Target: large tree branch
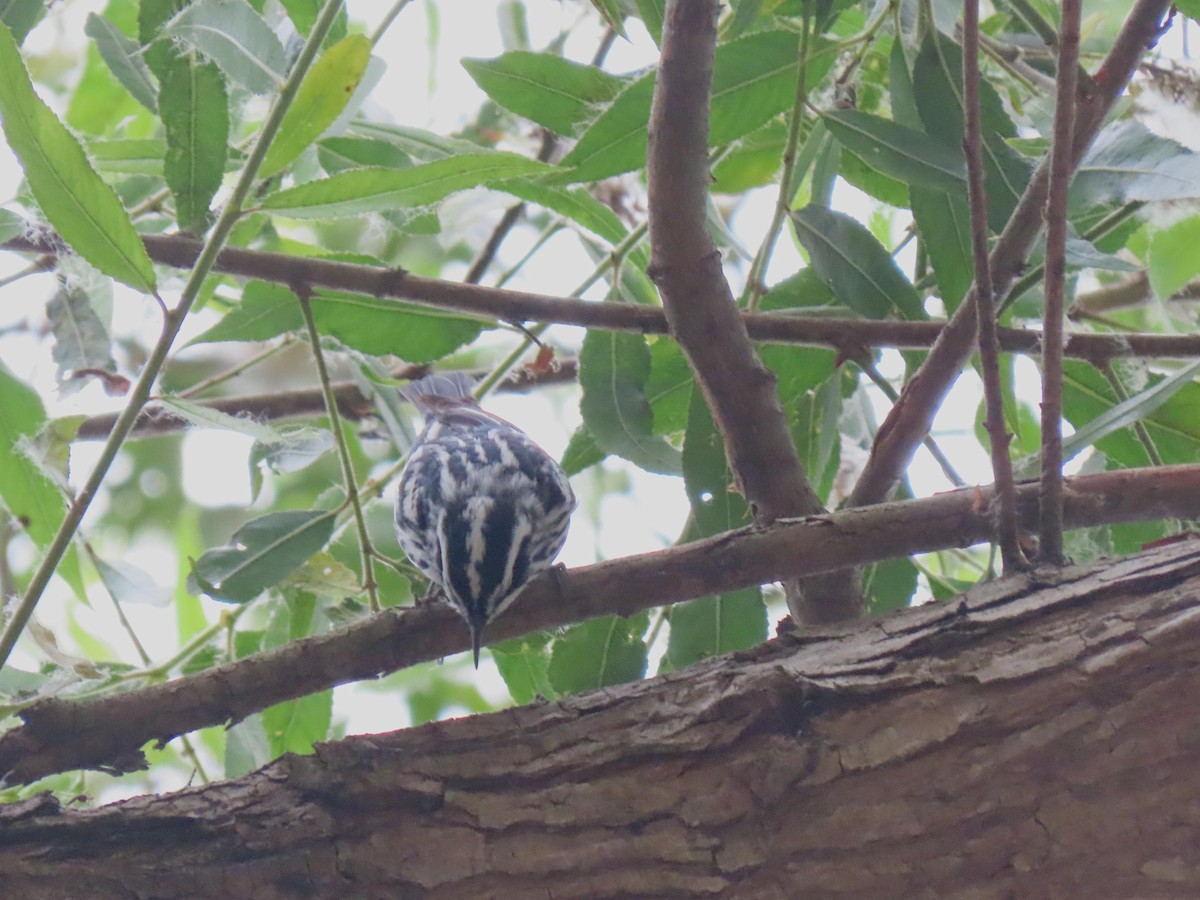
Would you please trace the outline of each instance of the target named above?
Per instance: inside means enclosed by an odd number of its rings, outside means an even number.
[[[714,0],[669,0],[664,19],[662,50],[651,112],[647,163],[649,226],[652,254],[650,275],[659,289],[670,331],[684,351],[720,431],[735,483],[750,505],[756,523],[767,525],[782,517],[816,514],[825,510],[801,466],[776,389],[776,380],[761,360],[740,315],[707,224],[708,190],[711,178],[708,156],[709,110],[718,5]],[[864,605],[852,573],[786,586],[789,607],[798,621],[830,621],[862,615]]]
[[[294,896],[491,897],[705,896],[714,898],[979,896],[1194,897],[1200,889],[1200,858],[1191,824],[1200,787],[1192,706],[1200,688],[1200,551],[1192,541],[1113,561],[983,584],[955,602],[927,606],[704,662],[667,676],[542,704],[320,745],[312,756],[287,756],[243,779],[86,810],[65,810],[48,794],[0,809],[0,862],[6,899],[87,895],[98,900],[144,896],[269,900]]]
[[[90,702],[47,700],[21,711],[26,723],[0,736],[0,776],[15,784],[78,767],[130,771],[145,765],[140,748],[150,740],[164,741],[195,729],[237,720],[276,703],[466,650],[470,644],[462,621],[447,606],[431,604],[377,615],[338,632],[302,640],[197,674]],[[904,555],[966,546],[993,538],[994,522],[988,511],[992,490],[966,489],[921,500],[884,504],[798,520],[782,520],[769,528],[749,528],[665,550],[579,568],[532,583],[513,606],[488,627],[488,643],[606,615],[629,615],[650,607]],[[1066,482],[1065,517],[1068,527],[1200,516],[1200,465],[1119,471],[1070,479]],[[1037,484],[1029,483],[1017,488],[1018,512],[1024,528],[1037,528]]]
[[[961,305],[879,429],[869,460],[848,501],[853,505],[864,505],[884,500],[899,481],[932,424],[933,418],[972,352],[976,322],[973,290]],[[1170,0],[1137,0],[1105,61],[1094,77],[1095,91],[1080,100],[1076,114],[1072,166],[1077,165],[1145,52],[1158,38]],[[1043,158],[991,253],[990,266],[996,296],[1001,297],[1019,273],[1042,225],[1048,186],[1049,164]]]

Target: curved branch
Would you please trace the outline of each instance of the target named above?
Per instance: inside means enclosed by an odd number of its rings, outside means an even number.
[[[90,702],[47,699],[20,712],[26,723],[0,736],[0,776],[10,784],[27,783],[49,774],[79,768],[133,771],[146,765],[140,749],[149,740],[165,741],[198,728],[239,720],[270,705],[355,680],[362,680],[469,649],[468,635],[459,617],[448,606],[432,604],[374,615],[344,630],[298,641],[194,675]],[[988,511],[992,490],[971,488],[920,500],[885,504],[796,520],[782,520],[769,528],[748,528],[665,550],[582,567],[532,583],[513,606],[489,627],[488,643],[606,615],[626,616],[650,607],[905,555],[966,546],[993,538],[994,523]],[[1064,518],[1069,527],[1200,516],[1200,464],[1113,472],[1067,479]],[[1017,488],[1018,514],[1024,529],[1037,528],[1037,483]]]
[[[721,257],[709,233],[706,214],[711,177],[707,151],[712,68],[716,39],[717,3],[676,0],[668,3],[664,21],[662,51],[650,117],[647,165],[649,222],[652,256],[649,274],[659,289],[670,330],[686,355],[724,440],[726,455],[737,486],[748,502],[758,524],[769,524],[782,517],[817,514],[825,510],[802,468],[776,389],[776,380],[757,354],[722,269]],[[837,576],[825,576],[807,585],[785,585],[791,612],[801,622],[829,621],[860,616],[865,609],[852,572]]]

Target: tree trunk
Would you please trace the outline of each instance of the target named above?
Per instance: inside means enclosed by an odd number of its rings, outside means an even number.
[[[243,779],[85,811],[62,810],[47,796],[0,808],[0,892],[5,898],[158,897],[582,898],[601,897],[1192,897],[1200,895],[1200,764],[1200,543],[1190,542],[1153,549],[1138,556],[982,585],[961,599],[777,641],[644,682],[533,706],[323,745],[313,757],[286,757]]]

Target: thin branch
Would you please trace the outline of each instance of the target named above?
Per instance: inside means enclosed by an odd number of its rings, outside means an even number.
[[[1078,56],[1080,39],[1081,0],[1063,0],[1059,40],[1058,83],[1051,150],[1047,208],[1046,264],[1041,419],[1042,450],[1040,543],[1039,560],[1055,565],[1063,565],[1062,476],[1063,333],[1064,325],[1068,189],[1073,171],[1073,143]]]
[[[6,663],[50,579],[60,562],[119,450],[145,405],[173,344],[215,261],[241,214],[242,207],[286,112],[297,92],[341,6],[341,0],[327,0],[304,46],[261,127],[257,140],[221,214],[203,245],[176,308],[165,314],[161,333],[129,395],[128,402],[116,422],[85,485],[69,506],[63,521],[0,637],[0,669]],[[155,300],[162,306],[161,298],[154,294]]]
[[[966,155],[974,269],[974,289],[972,293],[976,309],[978,343],[985,402],[985,422],[998,501],[998,536],[1004,570],[1008,574],[1028,567],[1018,539],[1012,466],[1009,450],[1010,437],[1005,422],[994,299],[988,251],[987,199],[984,181],[979,80],[979,0],[965,0],[963,23],[963,70],[965,129],[964,147]]]
[[[197,405],[235,416],[247,416],[257,421],[274,421],[321,415],[326,409],[324,393],[319,387],[287,391],[196,400]],[[566,358],[545,371],[537,372],[524,368],[514,370],[499,384],[498,389],[504,392],[524,392],[539,386],[574,381],[577,371],[577,361]],[[146,407],[131,433],[131,438],[156,436],[184,431],[191,427],[191,423],[173,413],[170,409],[152,405]],[[334,382],[331,386],[339,414],[343,419],[361,421],[375,415],[374,401],[362,393],[359,385],[353,382]],[[75,440],[93,440],[107,437],[117,417],[113,413],[84,418],[74,436]],[[426,364],[405,366],[389,374],[395,379],[415,379],[429,373],[430,367]],[[483,377],[484,372],[474,372],[475,377]]]
[[[426,604],[402,610],[387,610],[342,630],[297,641],[198,674],[88,702],[46,700],[20,711],[25,724],[0,735],[0,776],[14,786],[57,772],[100,767],[128,772],[146,766],[140,749],[148,740],[164,741],[199,728],[238,721],[269,705],[468,650],[469,638],[460,618],[445,604]],[[489,627],[488,640],[492,643],[605,615],[627,616],[651,607],[844,567],[993,540],[995,525],[987,509],[992,490],[971,488],[930,497],[747,528],[664,550],[583,567],[533,582],[509,609]],[[1200,510],[1200,465],[1109,472],[1067,479],[1065,522],[1072,527],[1195,516]],[[1018,487],[1018,507],[1023,527],[1032,527],[1038,519],[1038,485],[1031,483]]]
[[[740,304],[750,311],[756,311],[761,297],[766,291],[764,280],[774,249],[787,218],[796,191],[797,167],[797,160],[804,112],[808,102],[807,68],[809,63],[808,52],[811,27],[810,7],[806,4],[803,10],[798,56],[798,80],[782,160],[781,177],[772,219],[751,265]]]
[[[649,275],[659,288],[670,329],[686,355],[724,440],[729,466],[758,523],[766,525],[782,517],[822,513],[823,506],[804,473],[778,399],[775,378],[760,359],[741,318],[721,265],[721,257],[707,229],[709,109],[718,4],[712,0],[670,0],[665,11],[661,57],[651,111],[647,161],[649,217],[652,257]],[[828,621],[861,615],[864,607],[851,575],[840,580],[824,578],[800,591],[789,585],[789,606],[799,621]]]
[[[357,489],[357,483],[352,460],[340,419],[337,401],[334,395],[308,293],[302,290],[297,295],[305,322],[320,382],[326,412],[329,417],[342,472],[347,501],[350,505],[357,531],[362,567],[363,586],[367,592],[370,611],[379,613],[380,607],[374,574],[373,548]]]
[[[900,479],[950,389],[970,357],[976,328],[974,299],[970,297],[962,303],[903,392],[900,399],[880,427],[868,462],[848,501],[853,505],[864,505],[885,499]],[[1170,5],[1169,0],[1137,0],[1105,60],[1093,79],[1096,90],[1081,100],[1078,108],[1072,157],[1078,161],[1094,137],[1146,49],[1157,41]],[[1047,195],[1049,167],[1045,158],[1033,176],[989,257],[995,293],[1001,296],[1019,275],[1027,255],[1041,229],[1043,210]]]
[[[661,335],[669,330],[663,310],[635,304],[609,304],[424,278],[400,270],[230,247],[221,254],[214,269],[227,274],[279,284],[321,287],[506,321],[546,322]],[[750,337],[756,341],[835,348],[849,358],[864,348],[929,349],[950,323],[822,318],[775,314],[740,313]],[[1067,338],[1066,356],[1085,359],[1098,365],[1109,359],[1129,357],[1192,358],[1200,356],[1200,335],[1125,334],[1117,335],[1074,333]],[[142,236],[152,261],[188,270],[194,265],[201,244],[186,236]],[[1000,347],[1008,353],[1040,354],[1040,332],[1028,329],[999,328]],[[13,239],[0,246],[15,252],[43,252],[56,246],[53,233]]]

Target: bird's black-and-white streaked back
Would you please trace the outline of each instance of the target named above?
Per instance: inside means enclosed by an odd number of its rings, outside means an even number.
[[[412,562],[435,584],[466,620],[470,630],[476,668],[485,625],[508,604],[528,581],[550,567],[565,541],[575,498],[562,467],[519,428],[479,407],[472,395],[473,380],[464,373],[433,374],[405,387],[401,393],[422,412],[426,425],[401,474],[397,498],[396,524],[399,543]]]

